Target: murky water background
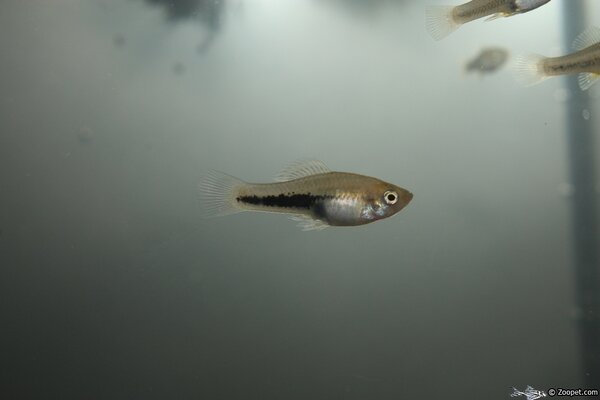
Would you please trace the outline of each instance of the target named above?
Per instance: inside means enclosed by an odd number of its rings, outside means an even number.
[[[0,6],[0,205],[1,392],[3,398],[386,399],[415,398],[508,398],[512,387],[581,387],[589,378],[581,363],[578,321],[588,314],[577,306],[571,216],[572,184],[568,168],[565,113],[572,95],[559,77],[527,89],[517,85],[507,67],[489,76],[465,75],[462,67],[485,46],[502,46],[512,53],[563,54],[562,2],[557,0],[524,16],[467,25],[442,42],[433,42],[424,29],[424,2],[295,0],[235,0],[210,3],[142,1],[7,1]],[[303,233],[285,216],[250,213],[201,221],[196,186],[204,170],[212,167],[250,181],[267,182],[286,164],[303,156],[321,159],[333,169],[375,176],[408,188],[416,195],[412,203],[394,218],[363,227]],[[593,123],[599,112],[600,87],[590,88],[591,108],[581,109],[581,118]],[[588,1],[589,23],[600,25],[600,7]]]

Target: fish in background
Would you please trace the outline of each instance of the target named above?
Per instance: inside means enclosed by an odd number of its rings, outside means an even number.
[[[372,177],[351,173],[331,171],[323,162],[316,160],[300,160],[290,165],[280,172],[275,183],[248,183],[221,172],[211,171],[202,179],[199,185],[201,202],[203,202],[205,216],[219,216],[246,211],[257,211],[289,214],[303,230],[319,230],[331,226],[354,226],[366,224],[392,216],[404,208],[411,200],[413,196],[408,190]]]
[[[426,9],[426,28],[430,35],[436,40],[441,40],[457,29],[463,24],[486,16],[488,21],[501,17],[506,17],[527,12],[537,8],[549,2],[551,0],[473,0],[464,4],[457,6],[438,5],[434,6],[428,6]]]
[[[576,51],[570,54],[558,57],[545,57],[537,54],[533,54],[517,57],[514,68],[517,75],[517,80],[528,86],[539,83],[552,76],[557,76],[571,74],[579,74],[578,79],[579,86],[583,90],[589,89],[600,77],[600,28],[596,27],[590,27],[579,35],[573,42],[572,47]]]
[[[474,72],[482,74],[495,72],[505,64],[509,56],[509,52],[503,48],[497,47],[488,47],[481,50],[479,54],[465,65],[465,72]]]

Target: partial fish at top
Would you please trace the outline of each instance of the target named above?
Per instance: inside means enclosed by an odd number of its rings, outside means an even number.
[[[440,40],[447,36],[463,24],[481,18],[486,17],[490,20],[498,18],[511,16],[527,12],[537,8],[549,2],[551,0],[473,0],[464,4],[457,6],[428,6],[426,9],[426,28],[430,35],[436,40]]]
[[[322,229],[328,226],[354,226],[366,224],[392,216],[404,208],[412,200],[413,194],[401,187],[370,177],[353,173],[333,172],[319,160],[304,160],[291,164],[278,175],[278,183],[246,183],[232,176],[216,171],[210,171],[200,182],[199,189],[206,216],[220,216],[245,211],[258,211],[288,214],[298,221],[303,230],[311,230]]]
[[[578,79],[579,86],[582,90],[586,90],[594,84],[600,77],[600,28],[596,27],[590,27],[579,35],[573,42],[572,46],[575,52],[564,56],[556,57],[546,57],[535,54],[518,57],[514,67],[517,74],[517,79],[526,85],[532,85],[540,82],[552,76],[572,74],[579,74]]]

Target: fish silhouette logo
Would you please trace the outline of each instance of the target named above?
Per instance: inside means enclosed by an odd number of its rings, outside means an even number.
[[[524,391],[521,391],[513,387],[513,391],[510,395],[510,397],[516,397],[523,396],[528,400],[534,400],[542,398],[547,396],[545,392],[543,391],[534,389],[533,387],[528,385]]]

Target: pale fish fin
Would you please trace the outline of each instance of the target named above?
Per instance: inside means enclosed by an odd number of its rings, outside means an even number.
[[[500,18],[506,17],[510,14],[502,13],[496,13],[494,14],[493,14],[484,20],[485,21],[491,21]]]
[[[329,225],[320,220],[311,218],[311,217],[303,215],[294,215],[289,218],[299,223],[297,224],[303,231],[322,230],[328,227]]]
[[[595,83],[600,79],[600,75],[598,74],[586,72],[585,73],[581,73],[578,75],[578,79],[579,87],[584,91],[588,89]]]
[[[600,28],[595,26],[591,26],[578,35],[574,40],[571,47],[575,50],[580,50],[595,44],[600,43]]]
[[[202,206],[202,216],[206,218],[211,217],[227,215],[237,213],[244,210],[238,207],[237,208],[235,199],[238,189],[244,185],[244,182],[230,175],[214,170],[209,170],[202,178],[199,184],[199,196]]]
[[[544,72],[542,63],[545,57],[537,54],[530,54],[528,55],[516,57],[513,67],[516,80],[523,85],[527,86],[531,86],[541,82],[549,77]]]
[[[438,41],[444,38],[457,29],[461,24],[455,21],[452,14],[454,6],[435,5],[435,6],[426,6],[426,27],[427,31],[433,39],[438,40]]]
[[[318,174],[331,172],[331,170],[321,161],[314,159],[300,159],[288,165],[281,171],[277,174],[276,181],[283,182]]]

